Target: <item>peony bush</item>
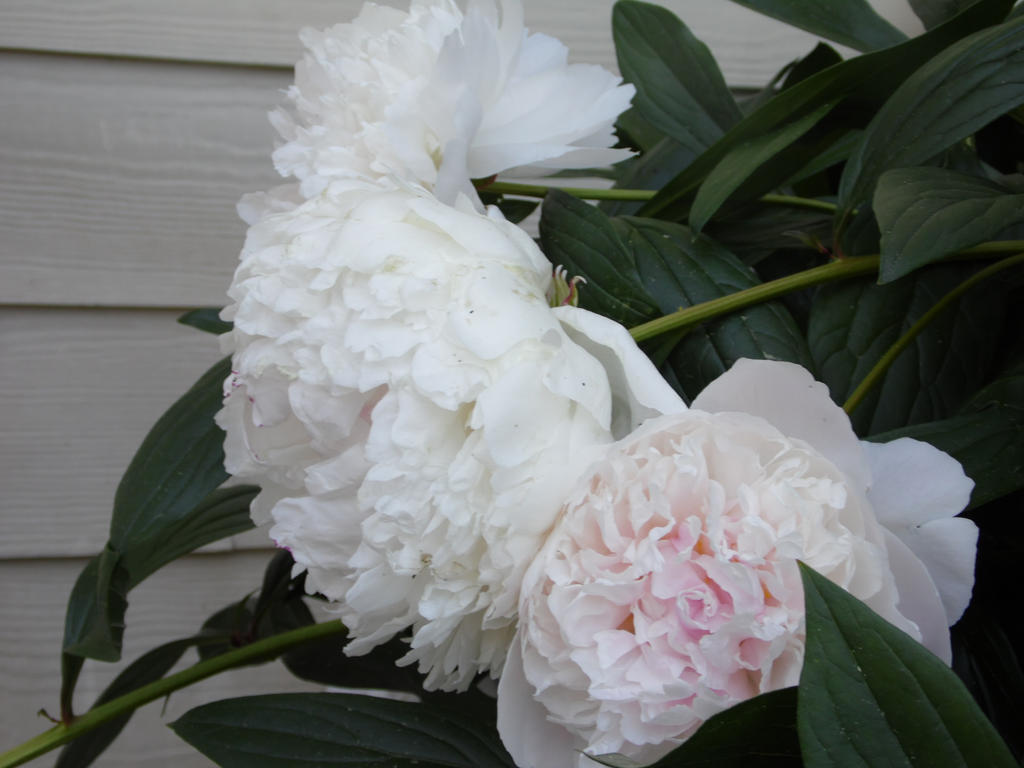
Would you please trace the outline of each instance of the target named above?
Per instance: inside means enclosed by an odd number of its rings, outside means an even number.
[[[353,21],[300,33],[305,52],[274,124],[282,140],[272,158],[285,183],[244,197],[238,209],[249,228],[225,308],[189,311],[181,322],[219,335],[225,357],[159,419],[128,468],[115,497],[108,546],[85,566],[69,598],[61,665],[62,693],[53,728],[0,756],[0,768],[18,765],[65,744],[58,766],[88,766],[126,726],[135,708],[226,669],[277,660],[324,693],[257,696],[203,704],[170,725],[179,736],[224,768],[370,764],[513,768],[711,764],[757,766],[907,765],[1012,767],[1023,752],[1016,703],[1023,694],[1012,585],[1021,554],[1022,414],[1020,185],[1024,20],[1008,0],[913,4],[927,30],[911,40],[859,0],[841,0],[825,17],[805,3],[742,3],[859,52],[846,58],[823,42],[746,98],[731,92],[708,49],[667,9],[631,0],[617,2],[612,21],[621,78],[600,67],[572,62],[560,41],[527,30],[518,0],[414,0],[407,10],[366,3]],[[129,591],[162,566],[211,542],[255,527],[277,548],[257,589],[127,666],[91,710],[76,713],[73,690],[86,661],[120,659]],[[582,187],[509,181],[557,173],[607,181]],[[517,225],[541,198],[537,240]],[[170,671],[193,648],[199,662]]]

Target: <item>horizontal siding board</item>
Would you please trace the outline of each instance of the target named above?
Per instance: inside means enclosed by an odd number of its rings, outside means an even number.
[[[0,672],[4,693],[0,700],[0,753],[50,726],[37,712],[42,707],[52,714],[58,712],[59,654],[67,596],[85,560],[0,561],[0,582],[5,586],[0,605]],[[258,588],[268,553],[241,553],[189,556],[166,567],[130,593],[123,661],[116,665],[87,661],[76,690],[76,709],[83,712],[110,681],[128,663],[159,643],[193,634],[210,614]],[[105,768],[206,768],[213,765],[174,735],[167,725],[198,704],[223,698],[262,693],[318,690],[317,686],[296,680],[279,663],[230,671],[173,694],[166,702],[158,701],[141,708],[133,721],[96,765]],[[39,768],[53,765],[55,752],[27,764]],[[195,663],[195,652],[189,651],[180,667]]]
[[[175,311],[24,309],[0,308],[0,519],[0,558],[25,558],[93,554],[101,548],[107,536],[112,500],[119,478],[154,421],[220,356],[215,337],[175,323]],[[265,533],[252,532],[210,547],[217,549],[268,546]]]
[[[304,25],[322,27],[351,19],[362,4],[353,0],[221,0],[214,2],[192,0],[170,3],[157,0],[6,0],[0,4],[0,47],[268,65],[291,66],[301,51],[295,32]],[[661,3],[675,11],[713,49],[730,83],[740,86],[763,85],[782,64],[812,47],[812,37],[724,0],[666,0]],[[615,66],[609,28],[612,0],[524,0],[529,29],[557,36],[569,46],[574,60]],[[876,4],[902,25],[914,23],[904,0],[876,0]],[[389,2],[402,8],[406,3]]]
[[[233,209],[241,194],[280,182],[268,159],[274,140],[265,114],[278,100],[288,75],[272,71],[0,53],[0,103],[4,104],[4,118],[0,122],[0,303],[21,304],[140,305],[188,306],[221,303],[245,232]]]

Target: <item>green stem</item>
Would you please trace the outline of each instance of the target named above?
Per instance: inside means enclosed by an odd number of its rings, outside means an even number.
[[[480,191],[494,193],[543,198],[550,189],[556,189],[582,199],[601,200],[644,201],[651,199],[656,193],[655,191],[634,189],[604,189],[552,186],[499,181],[495,181],[480,188]]]
[[[822,211],[833,215],[837,210],[837,206],[833,203],[818,199],[776,194],[768,194],[760,197],[759,201],[764,203]]]
[[[187,669],[139,688],[115,699],[95,707],[67,724],[60,724],[0,755],[0,768],[13,768],[68,742],[119,716],[180,689],[229,669],[272,658],[295,646],[314,640],[345,633],[345,626],[336,620],[307,626],[260,640],[199,663]]]
[[[630,332],[636,341],[640,342],[672,330],[694,325],[737,310],[773,299],[793,291],[828,282],[878,272],[879,256],[873,255],[848,258],[832,262],[739,291],[729,295],[692,306],[631,328]]]
[[[581,199],[599,200],[646,201],[654,197],[657,191],[636,189],[600,189],[541,185],[499,181],[495,181],[480,187],[481,191],[503,194],[543,198],[550,189],[557,189]],[[769,194],[758,199],[763,203],[816,210],[833,213],[838,209],[833,203],[815,199],[785,195]]]
[[[1015,255],[992,264],[976,273],[945,295],[916,321],[880,358],[849,397],[842,407],[848,415],[854,411],[873,387],[877,385],[897,358],[935,318],[976,285],[1004,270],[1024,262],[1024,252]]]

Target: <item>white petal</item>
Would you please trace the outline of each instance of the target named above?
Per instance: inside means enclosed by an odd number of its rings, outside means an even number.
[[[863,443],[874,480],[868,494],[879,521],[905,544],[924,564],[937,587],[951,625],[959,619],[970,600],[973,583],[978,530],[971,520],[954,517],[968,504],[973,484],[957,461],[928,443],[902,438],[885,444]]]
[[[870,483],[870,472],[861,446],[844,411],[831,400],[826,384],[816,381],[806,369],[796,364],[778,361],[740,359],[731,368],[708,385],[691,404],[693,408],[710,412],[734,411],[758,416],[766,420],[787,436],[799,438],[810,444],[843,471],[855,485],[865,489]]]
[[[520,638],[518,632],[514,638],[506,660],[498,687],[497,720],[498,731],[502,741],[518,768],[575,768],[578,756],[572,735],[564,728],[547,720],[545,707],[534,698],[533,691],[523,672]]]
[[[947,664],[951,664],[952,656],[946,613],[936,587],[924,565],[898,537],[886,531],[886,544],[890,565],[899,595],[898,610],[917,625],[922,635],[921,643]]]
[[[570,337],[598,360],[607,372],[613,395],[612,433],[617,438],[623,437],[650,417],[687,410],[679,396],[667,383],[644,353],[640,349],[624,327],[610,319],[576,307],[564,306],[555,309],[554,313]]]

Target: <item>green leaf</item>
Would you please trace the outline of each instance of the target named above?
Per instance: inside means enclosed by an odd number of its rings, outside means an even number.
[[[863,768],[878,766],[985,766],[989,768],[1010,768],[1017,765],[1008,749],[954,673],[916,641],[879,617],[854,597],[801,563],[806,609],[807,634],[804,664],[799,687],[797,716],[801,747],[807,768]]]
[[[889,282],[954,252],[994,238],[1009,226],[1024,223],[1024,194],[1015,194],[1005,187],[983,178],[934,167],[891,169],[880,176],[875,192],[873,206],[881,231],[881,259],[879,283]]]
[[[732,0],[736,3],[812,33],[860,51],[866,51],[890,47],[906,41],[905,35],[876,13],[866,0],[833,0],[827,4],[816,0]]]
[[[209,307],[196,309],[186,312],[177,318],[177,322],[211,334],[219,335],[231,331],[234,323],[222,320],[219,316],[223,308]]]
[[[230,359],[224,359],[213,366],[177,401],[164,413],[147,435],[126,471],[116,492],[110,535],[111,546],[122,551],[160,540],[210,493],[228,478],[223,466],[223,434],[212,418],[221,409],[223,383],[230,373]]]
[[[895,361],[878,387],[874,388],[850,417],[857,434],[868,435],[950,416],[956,412],[990,375],[999,341],[992,329],[1000,327],[1005,311],[1004,288],[995,281],[985,281],[934,320]],[[965,264],[938,264],[895,282],[880,286],[870,279],[851,280],[818,289],[808,320],[808,340],[819,378],[828,385],[834,401],[844,402],[887,350],[927,310],[977,269]]]
[[[104,661],[117,661],[120,657],[120,650],[125,626],[124,619],[127,606],[128,574],[121,564],[121,554],[108,544],[101,553],[90,560],[81,573],[72,589],[66,613],[63,652],[70,655],[93,658]]]
[[[587,280],[580,293],[580,306],[630,326],[758,284],[758,276],[725,248],[681,225],[637,217],[610,218],[594,207],[554,190],[545,199],[540,228],[543,248],[548,258]],[[664,363],[675,372],[670,378],[683,396],[690,399],[740,357],[790,360],[811,368],[812,360],[807,345],[788,311],[778,301],[753,307],[688,332]]]
[[[635,107],[630,107],[617,118],[615,125],[615,131],[621,142],[628,147],[645,153],[650,151],[660,142],[666,138],[663,132],[653,126],[641,116]],[[622,167],[618,163],[615,168]]]
[[[216,612],[205,621],[201,629],[201,636],[223,637],[223,642],[206,644],[199,648],[200,659],[205,660],[258,640],[315,623],[314,618],[305,603],[304,573],[292,578],[291,573],[295,561],[287,550],[281,550],[272,557],[265,570],[263,582],[259,594],[252,594]],[[252,664],[263,664],[277,655],[256,659]]]
[[[167,527],[159,539],[148,539],[124,552],[123,563],[130,576],[129,588],[133,587],[164,565],[207,544],[250,530],[254,527],[249,511],[252,501],[260,491],[256,486],[238,485],[213,491],[183,517]]]
[[[581,289],[579,306],[606,316],[628,327],[639,324],[660,314],[657,304],[650,298],[639,280],[633,255],[612,227],[609,218],[597,208],[559,190],[550,190],[544,200],[539,228],[543,252],[552,263],[566,267],[570,276],[582,275],[589,281]]]
[[[639,281],[662,315],[759,284],[756,274],[722,246],[703,236],[696,236],[685,226],[652,219],[625,217],[611,222],[631,255]],[[785,307],[778,301],[755,306],[691,330],[669,354],[665,365],[671,368],[683,398],[691,400],[711,381],[723,373],[740,357],[788,360],[811,368],[813,364],[805,340]]]
[[[974,0],[909,0],[910,7],[928,30],[943,23],[969,7]]]
[[[841,221],[849,216],[854,208],[871,197],[879,177],[887,169],[917,165],[927,160],[1024,102],[1024,17],[975,33],[937,54],[904,81],[877,113],[865,131],[861,144],[847,162],[840,184],[839,195]]]
[[[748,265],[755,265],[777,250],[795,248],[806,238],[828,245],[831,237],[832,216],[827,212],[759,203],[755,201],[717,217],[710,222],[704,230],[705,234],[728,249]],[[810,268],[816,264],[807,264],[799,268]]]
[[[694,152],[698,154],[718,140],[726,130],[740,119],[740,112],[711,53],[673,13],[661,7],[632,0],[620,0],[613,8],[612,27],[619,67],[625,80],[634,84],[638,90],[633,102],[636,110],[646,121]]]
[[[745,143],[801,118],[829,103],[840,101],[846,117],[834,126],[842,131],[861,127],[868,116],[891,95],[900,83],[925,62],[965,36],[1003,20],[1012,4],[1012,0],[980,0],[967,11],[930,32],[888,49],[856,57],[828,68],[783,91],[735,125],[718,141],[667,185],[639,211],[642,215],[678,219],[685,217],[696,191],[705,178],[729,152]],[[785,163],[775,163],[760,182],[768,188],[789,178],[807,162],[806,154],[792,153]]]
[[[690,211],[690,225],[697,233],[722,205],[754,172],[804,135],[832,110],[836,103],[826,103],[814,110],[769,132],[748,141],[731,150],[707,176],[697,193]]]
[[[301,765],[307,768],[386,765],[395,768],[447,766],[453,768],[513,768],[513,763],[492,729],[481,728],[463,715],[453,715],[438,707],[348,694],[280,694],[223,700],[192,709],[170,726],[177,734],[223,768],[278,768],[285,765]]]
[[[635,189],[657,189],[691,163],[695,157],[695,153],[690,149],[667,137],[657,143],[653,148],[642,155],[623,162],[617,165],[618,175],[614,188]],[[606,200],[599,204],[600,209],[609,215],[624,215],[633,213],[642,206],[642,202]]]
[[[797,688],[787,688],[757,696],[734,706],[708,719],[693,736],[651,768],[790,768],[802,766],[800,747],[796,732]]]
[[[110,538],[103,552],[86,566],[70,594],[65,623],[64,654],[114,662],[120,658],[128,590],[166,563],[198,547],[251,527],[247,510],[254,491],[253,487],[238,487],[215,493],[214,489],[228,476],[223,468],[222,433],[212,420],[221,403],[221,387],[231,368],[229,359],[216,364],[156,422],[132,461],[116,492]],[[62,699],[68,705],[81,664],[69,661],[64,664]]]
[[[160,679],[170,671],[188,648],[201,642],[202,638],[194,637],[169,642],[151,650],[133,662],[120,673],[94,702],[93,708]],[[87,768],[113,742],[130,720],[134,710],[101,724],[65,746],[55,764],[55,768]]]

